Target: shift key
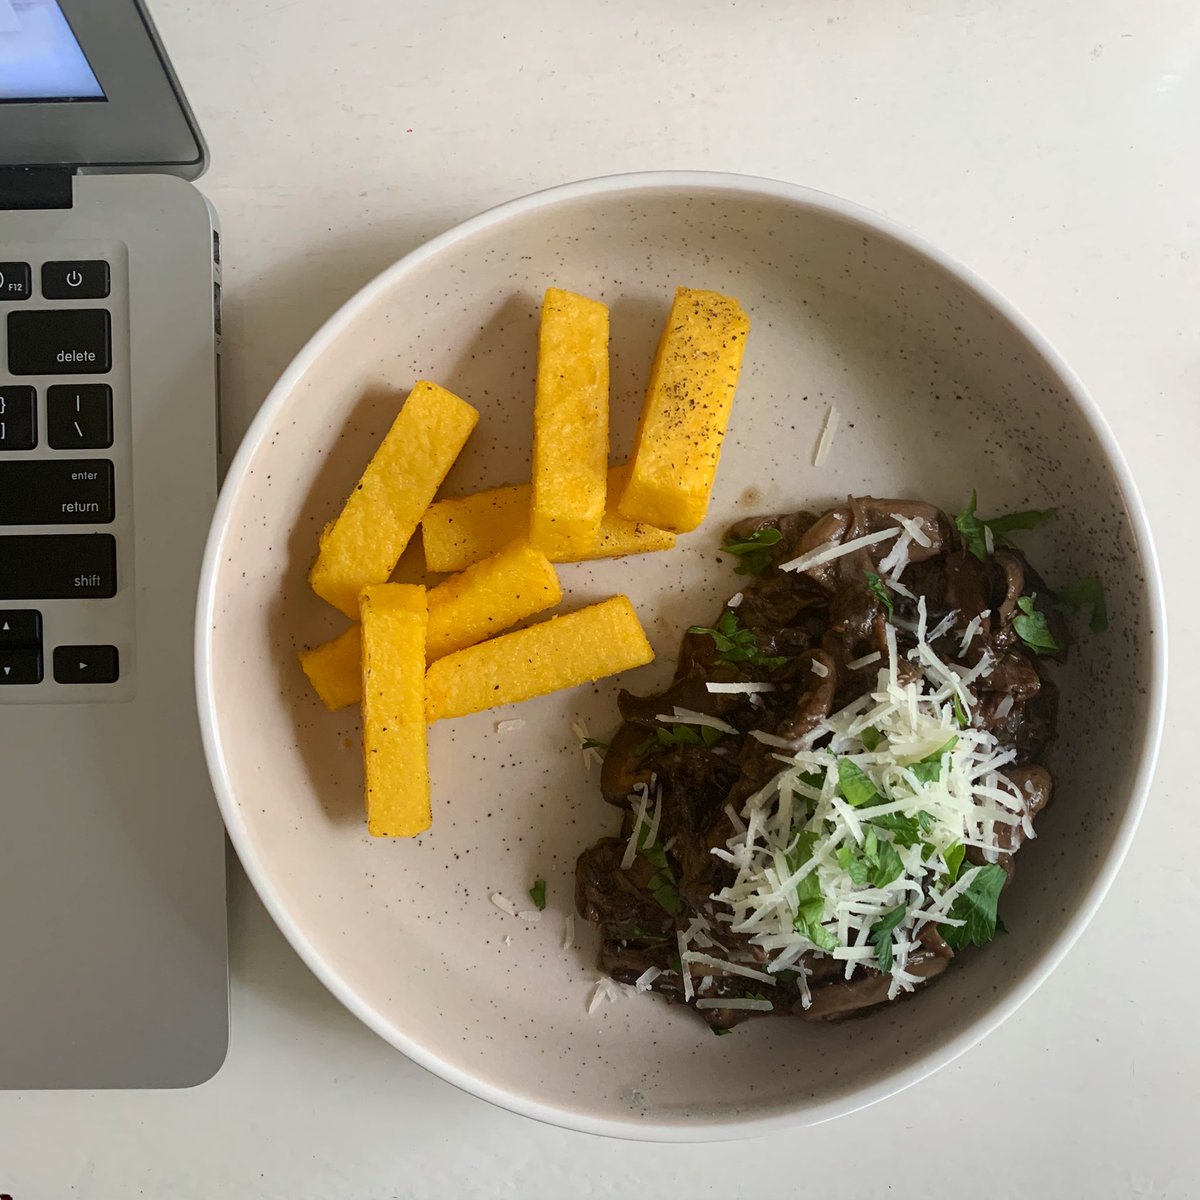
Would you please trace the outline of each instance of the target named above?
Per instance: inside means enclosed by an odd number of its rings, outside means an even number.
[[[111,534],[88,533],[83,534],[29,535],[0,535],[0,601],[91,598],[110,598],[117,593],[116,541]]]
[[[111,368],[111,338],[110,315],[106,309],[80,309],[60,310],[22,310],[9,312],[7,318],[9,371],[16,376],[66,374],[74,375],[107,373]]]
[[[0,526],[23,525],[105,524],[114,520],[114,478],[112,461],[104,459],[32,459],[0,462]]]

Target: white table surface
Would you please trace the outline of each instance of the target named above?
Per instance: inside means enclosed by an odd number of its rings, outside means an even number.
[[[213,166],[202,182],[224,224],[227,443],[234,443],[275,377],[322,320],[376,272],[432,234],[502,199],[573,178],[646,168],[722,168],[797,181],[852,198],[913,227],[996,283],[1044,329],[1089,384],[1131,461],[1157,535],[1168,590],[1176,680],[1200,657],[1191,605],[1200,591],[1194,516],[1180,505],[1196,493],[1200,398],[1200,18],[1189,0],[593,0],[157,0],[153,12],[210,143]],[[904,1095],[829,1125],[746,1145],[620,1145],[537,1125],[488,1106],[427,1075],[358,1024],[319,986],[276,931],[236,865],[231,862],[232,1038],[227,1064],[212,1082],[183,1093],[0,1094],[0,1189],[16,1199],[166,1197],[374,1198],[607,1196],[618,1187],[640,1197],[816,1194],[831,1197],[1180,1197],[1200,1195],[1200,1087],[1197,788],[1186,758],[1198,734],[1193,714],[1171,719],[1147,817],[1116,887],[1066,963],[1014,1019],[955,1064]]]

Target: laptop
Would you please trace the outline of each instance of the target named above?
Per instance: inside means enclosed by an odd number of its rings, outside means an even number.
[[[0,1087],[9,1089],[183,1087],[208,1079],[224,1060],[228,1023],[224,837],[201,751],[193,690],[192,637],[195,590],[217,483],[220,244],[212,211],[190,182],[206,165],[205,145],[146,12],[139,0],[0,0]]]

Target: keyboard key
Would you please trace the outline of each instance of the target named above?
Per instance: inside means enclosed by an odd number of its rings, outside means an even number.
[[[0,525],[65,524],[105,524],[114,520],[114,475],[111,461],[98,459],[29,459],[0,463]]]
[[[60,535],[0,535],[0,601],[19,600],[105,598],[115,596],[117,589],[116,540],[111,534],[64,534]]]
[[[28,299],[32,292],[31,271],[28,263],[20,262],[0,262],[0,301],[18,301]]]
[[[110,315],[106,309],[80,309],[62,310],[14,310],[7,314],[9,370],[15,375],[70,374],[100,374],[111,370],[111,338]]]
[[[53,671],[55,681],[61,684],[99,684],[116,682],[119,677],[119,658],[117,648],[109,645],[56,646],[53,655]]]
[[[0,452],[33,449],[37,443],[36,391],[33,387],[21,385],[0,387]]]
[[[108,384],[75,384],[71,385],[53,385],[47,389],[47,441],[53,449],[98,449],[110,447],[113,443],[112,392]]]
[[[109,264],[102,260],[75,260],[44,263],[41,273],[42,295],[48,299],[94,299],[108,297],[110,288]]]
[[[0,653],[12,648],[20,648],[41,647],[41,614],[36,610],[0,610]]]
[[[11,650],[0,648],[0,686],[9,685],[27,685],[40,683],[42,679],[42,657],[40,649],[27,648]]]

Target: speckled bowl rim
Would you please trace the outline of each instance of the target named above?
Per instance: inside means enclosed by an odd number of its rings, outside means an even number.
[[[855,203],[800,185],[758,177],[719,172],[663,171],[606,176],[553,187],[496,206],[441,234],[385,269],[346,303],[313,335],[272,389],[244,437],[230,467],[215,510],[199,584],[195,644],[195,669],[199,715],[208,768],[229,835],[247,874],[278,927],[323,985],[367,1026],[422,1067],[468,1093],[516,1113],[586,1133],[648,1141],[680,1142],[762,1136],[803,1125],[814,1125],[858,1110],[894,1094],[944,1067],[999,1026],[1036,990],[1068,952],[1096,912],[1126,855],[1145,805],[1161,740],[1165,712],[1167,655],[1165,611],[1160,570],[1144,509],[1127,464],[1104,417],[1076,375],[1035,326],[1014,304],[965,266],[909,230]],[[1088,891],[1054,943],[1008,997],[988,1007],[961,1033],[876,1083],[847,1095],[768,1116],[731,1116],[727,1121],[601,1118],[539,1102],[536,1097],[489,1084],[444,1061],[358,997],[294,921],[253,845],[236,798],[218,735],[212,661],[212,630],[222,543],[231,532],[235,502],[253,458],[271,434],[297,383],[349,324],[407,274],[459,242],[509,221],[571,200],[643,191],[704,191],[775,200],[833,215],[908,247],[940,268],[1008,323],[1055,376],[1087,422],[1101,447],[1123,498],[1145,570],[1147,612],[1154,629],[1148,713],[1134,785],[1107,856]]]

